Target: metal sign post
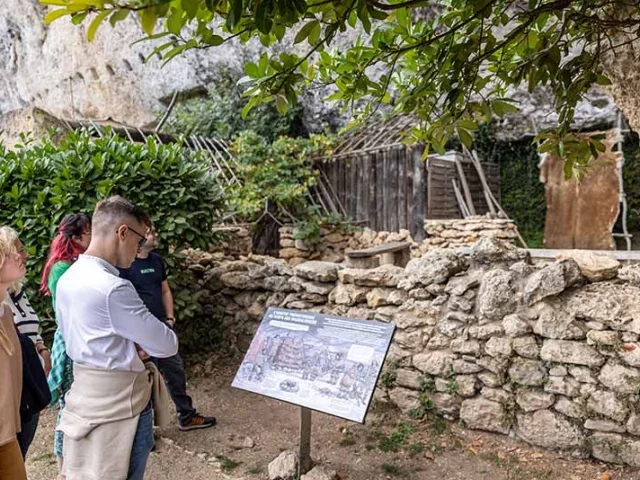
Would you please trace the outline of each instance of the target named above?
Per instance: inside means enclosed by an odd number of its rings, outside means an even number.
[[[299,454],[299,465],[298,474],[300,477],[311,469],[312,465],[311,452],[311,410],[305,407],[301,407],[300,435]]]

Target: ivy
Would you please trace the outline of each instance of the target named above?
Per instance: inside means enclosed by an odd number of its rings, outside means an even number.
[[[546,212],[546,205],[544,185],[540,180],[539,159],[535,146],[526,140],[508,142],[498,141],[489,125],[480,125],[475,141],[475,147],[483,161],[497,163],[500,167],[500,182],[501,202],[504,209],[515,222],[530,248],[541,248],[543,244],[544,225]]]

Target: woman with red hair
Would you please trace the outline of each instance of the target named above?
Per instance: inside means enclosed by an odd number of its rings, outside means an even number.
[[[56,308],[56,287],[59,279],[87,248],[91,239],[91,217],[84,214],[73,214],[64,217],[59,226],[57,234],[51,245],[49,255],[44,267],[40,290],[43,294],[51,296],[54,315]],[[66,354],[66,347],[59,329],[57,329],[54,338],[51,354],[52,369],[48,377],[49,388],[52,396],[52,406],[57,400],[60,406],[60,412],[64,407],[64,395],[69,389],[73,380],[73,363]],[[54,454],[61,472],[63,439],[62,432],[56,431],[54,443]],[[61,418],[58,414],[58,423]]]

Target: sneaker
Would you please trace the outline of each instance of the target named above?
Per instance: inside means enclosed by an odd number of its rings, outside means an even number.
[[[179,422],[178,426],[179,430],[184,431],[188,431],[198,429],[208,428],[216,425],[216,417],[207,417],[197,414],[190,420],[190,421],[184,424]]]

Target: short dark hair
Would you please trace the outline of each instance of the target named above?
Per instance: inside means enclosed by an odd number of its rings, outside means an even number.
[[[142,209],[136,206],[121,196],[115,195],[99,202],[95,208],[92,219],[92,231],[95,233],[102,233],[111,228],[125,223],[130,219],[134,219],[140,223],[149,227],[151,224],[151,219]]]

